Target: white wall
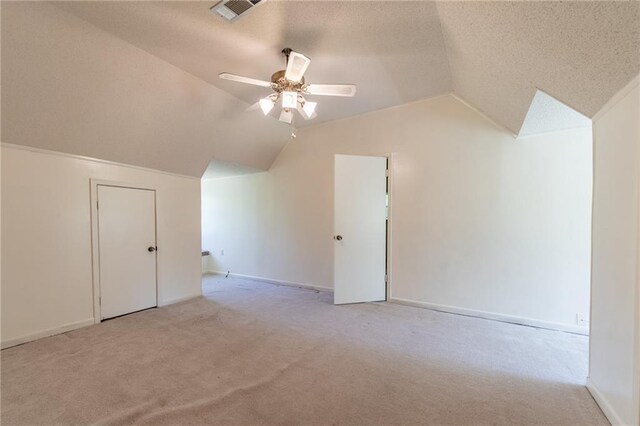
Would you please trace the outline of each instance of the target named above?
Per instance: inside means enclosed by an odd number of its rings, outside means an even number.
[[[200,223],[200,183],[199,179],[49,152],[33,151],[26,148],[3,144],[1,148],[1,240],[2,248],[1,271],[1,333],[3,347],[73,328],[93,323],[93,300],[90,207],[90,178],[138,184],[156,188],[158,255],[158,296],[161,305],[201,294]]]
[[[589,388],[613,424],[640,424],[640,353],[638,346],[640,339],[640,292],[638,279],[639,261],[638,238],[640,214],[638,207],[639,200],[640,158],[640,77],[633,81],[597,114],[594,120],[594,185],[593,220],[592,297]]]
[[[455,98],[445,96],[300,130],[267,173],[203,181],[203,248],[212,251],[210,269],[325,287],[333,286],[333,159],[335,153],[373,155],[393,152],[393,219],[391,297],[406,302],[488,316],[563,329],[577,330],[576,315],[589,313],[591,178],[591,129],[579,129],[516,139]]]

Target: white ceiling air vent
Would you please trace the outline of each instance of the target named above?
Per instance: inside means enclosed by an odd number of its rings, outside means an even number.
[[[233,21],[242,15],[246,14],[248,11],[266,0],[224,0],[211,7],[211,10],[223,18],[228,21]]]

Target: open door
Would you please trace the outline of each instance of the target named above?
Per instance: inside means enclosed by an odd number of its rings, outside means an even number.
[[[334,232],[334,304],[342,304],[386,300],[386,199],[387,187],[386,182],[387,158],[383,157],[335,155]]]

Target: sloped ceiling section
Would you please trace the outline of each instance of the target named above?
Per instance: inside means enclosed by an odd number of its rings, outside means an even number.
[[[554,116],[553,102],[532,102],[538,89],[590,118],[616,93],[640,71],[640,1],[566,2],[531,2],[327,1],[268,1],[231,25],[208,10],[217,0],[205,1],[150,1],[2,2],[2,141],[132,164],[200,177],[211,159],[266,170],[289,139],[291,128],[256,111],[245,113],[247,107],[271,90],[221,80],[216,76],[224,71],[264,79],[285,65],[279,51],[288,46],[307,55],[313,60],[306,76],[309,83],[357,83],[358,92],[355,98],[320,98],[316,120],[298,120],[295,126],[306,126],[452,92],[517,135],[532,106],[525,133],[542,128],[547,117]]]
[[[214,179],[232,177],[255,173],[264,172],[264,170],[256,169],[249,167],[213,159],[208,166],[201,179]]]
[[[495,120],[517,134],[520,130],[536,90],[540,89],[590,118],[620,89],[640,72],[640,1],[573,2],[548,2],[544,1],[500,2],[479,1],[475,2],[441,2],[437,4],[452,74],[453,88],[457,94]]]
[[[2,142],[25,145],[62,152],[92,157],[198,177],[202,175],[212,157],[254,168],[267,169],[290,137],[290,128],[280,122],[244,112],[248,105],[235,97],[48,3],[26,2],[2,2]]]
[[[219,80],[218,73],[228,72],[266,80],[276,71],[284,68],[284,59],[280,53],[283,48],[290,47],[310,57],[312,61],[305,78],[310,83],[354,83],[359,87],[355,98],[314,97],[319,101],[317,118],[310,121],[299,120],[295,126],[306,126],[451,92],[451,81],[445,48],[435,3],[419,1],[268,1],[232,23],[224,21],[208,9],[219,0],[189,2],[153,1],[144,2],[76,1],[55,3],[60,7],[77,15],[99,27],[251,104],[272,91],[268,89]]]
[[[556,99],[541,91],[537,91],[531,104],[519,133],[519,137],[570,129],[591,127],[592,123],[590,119],[569,107]]]

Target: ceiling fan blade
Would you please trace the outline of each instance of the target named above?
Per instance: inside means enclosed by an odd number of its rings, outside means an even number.
[[[285,78],[290,81],[295,82],[300,82],[302,79],[310,63],[310,59],[303,55],[296,52],[291,52],[288,57],[288,61],[285,73]]]
[[[219,73],[219,78],[232,81],[248,84],[254,85],[258,86],[271,88],[273,83],[265,81],[241,76],[228,73]]]
[[[280,115],[279,120],[288,124],[291,124],[293,117],[293,113],[291,109],[285,109],[283,108]]]
[[[313,95],[334,96],[349,97],[353,97],[356,92],[356,85],[345,85],[323,84],[310,84],[306,86],[306,93]]]

